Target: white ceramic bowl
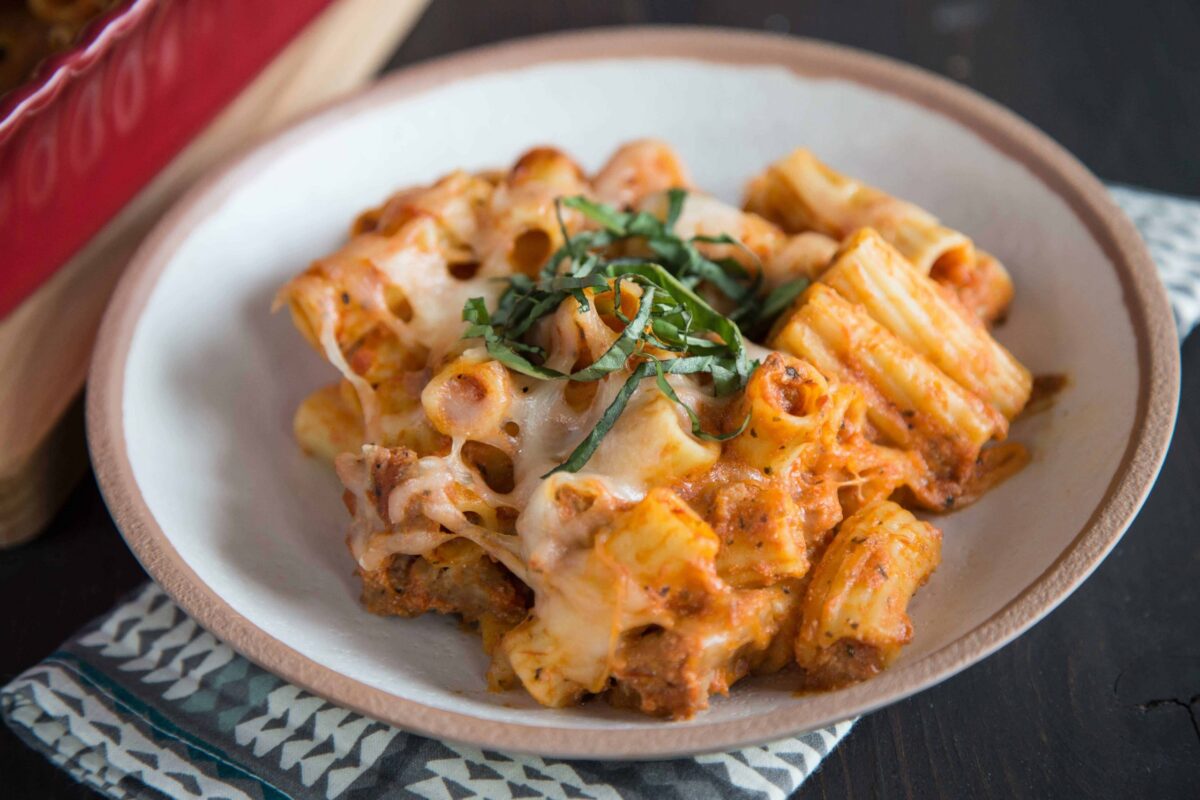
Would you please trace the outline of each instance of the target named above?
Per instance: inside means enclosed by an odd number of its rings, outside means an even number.
[[[976,95],[912,68],[852,51],[792,39],[711,31],[627,30],[536,39],[468,53],[401,72],[258,146],[197,188],[164,220],[137,255],[106,318],[90,383],[89,430],[96,467],[106,498],[130,545],[152,575],[205,626],[259,664],[330,699],[416,731],[491,748],[587,758],[647,758],[723,749],[778,737],[856,715],[920,690],[986,656],[1049,612],[1097,565],[1127,527],[1153,481],[1169,440],[1178,394],[1178,349],[1165,296],[1137,234],[1089,172],[1042,134]],[[338,246],[353,215],[402,185],[431,180],[451,169],[506,165],[531,144],[554,143],[594,169],[618,143],[640,136],[658,136],[676,145],[700,186],[736,203],[746,178],[801,143],[835,167],[925,206],[999,256],[1014,274],[1018,296],[999,338],[1035,371],[1067,372],[1071,384],[1052,410],[1015,425],[1012,435],[1034,449],[1030,467],[967,510],[944,517],[944,563],[912,604],[917,637],[890,671],[861,685],[822,695],[794,696],[783,679],[746,681],[691,721],[671,724],[594,704],[563,710],[542,709],[522,693],[489,694],[480,642],[447,618],[383,619],[363,612],[343,535],[340,487],[325,467],[301,455],[290,434],[291,413],[304,395],[333,374],[269,304],[277,287],[314,258]]]

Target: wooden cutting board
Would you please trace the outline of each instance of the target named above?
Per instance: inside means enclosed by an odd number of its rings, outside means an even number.
[[[78,396],[85,380],[94,337],[109,296],[131,254],[167,208],[203,174],[228,155],[274,131],[300,115],[366,82],[375,74],[416,21],[428,0],[337,0],[296,39],[200,135],[74,258],[0,323],[0,548],[33,538],[49,520],[86,469],[86,454]]]

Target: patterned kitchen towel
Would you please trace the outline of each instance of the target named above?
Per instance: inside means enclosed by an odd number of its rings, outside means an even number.
[[[1159,193],[1113,184],[1110,189],[1114,198],[1136,225],[1149,248],[1168,293],[1175,317],[1180,340],[1184,340],[1200,320],[1200,200]]]
[[[434,741],[361,716],[327,702],[251,664],[198,625],[155,584],[148,584],[134,597],[69,640],[62,648],[0,690],[4,719],[21,738],[80,781],[113,798],[342,798],[605,798],[691,799],[705,797],[786,798],[851,727],[849,722],[766,746],[690,759],[631,763],[568,761],[505,754]]]
[[[850,729],[853,721],[763,746],[687,759],[633,763],[566,761],[486,751],[427,739],[342,709],[248,663],[189,617],[152,583],[0,690],[0,707],[6,722],[23,740],[81,782],[112,798],[468,798],[733,798],[785,798],[795,791]],[[1139,227],[1150,246],[1170,293],[1181,339],[1200,320],[1200,202],[1114,186],[1114,195]]]

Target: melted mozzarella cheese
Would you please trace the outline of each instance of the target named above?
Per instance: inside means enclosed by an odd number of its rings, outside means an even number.
[[[553,705],[565,699],[528,677],[543,670],[558,671],[559,684],[594,692],[604,689],[621,632],[648,624],[669,624],[656,578],[634,578],[631,564],[615,562],[595,541],[625,511],[637,507],[655,487],[710,468],[720,456],[721,445],[693,436],[689,416],[649,379],[642,382],[581,473],[546,475],[565,460],[596,426],[629,376],[626,368],[585,386],[512,374],[513,394],[497,430],[471,430],[471,440],[497,447],[512,460],[512,489],[504,493],[489,485],[484,465],[465,462],[466,432],[455,430],[453,397],[440,431],[450,438],[449,450],[404,463],[404,479],[387,490],[385,523],[373,502],[368,445],[359,459],[339,458],[339,472],[358,509],[347,542],[363,571],[383,569],[394,554],[424,555],[457,536],[471,540],[527,584],[535,594],[535,612],[505,639],[505,650],[531,694]],[[451,224],[456,247],[466,247],[480,265],[474,276],[464,280],[451,273],[449,259],[462,257],[446,248],[445,214],[415,215],[392,235],[362,233],[326,261],[370,263],[386,282],[373,287],[380,302],[397,288],[409,307],[386,318],[387,325],[406,348],[427,355],[424,381],[458,356],[478,361],[490,358],[484,349],[462,347],[462,308],[468,299],[481,296],[492,309],[504,285],[493,278],[511,273],[515,238],[535,228],[547,233],[556,247],[560,238],[553,201],[563,187],[534,184],[500,185],[469,220],[461,203]],[[618,334],[605,324],[594,306],[584,313],[570,300],[532,330],[533,339],[549,351],[545,366],[563,372],[577,369],[610,347]],[[381,422],[374,387],[351,370],[337,344],[338,303],[331,297],[322,317],[319,340],[326,355],[355,386],[367,420],[367,441],[376,441],[380,429],[426,422],[420,403]],[[745,215],[710,198],[694,196],[687,203],[677,229],[685,235],[743,230]],[[711,419],[720,406],[692,375],[666,377],[681,401]],[[517,510],[514,537],[479,525],[478,503]],[[567,226],[577,228],[582,222],[570,212]],[[711,645],[719,648],[726,634],[717,632]]]
[[[436,230],[432,221],[419,221],[428,228],[412,236],[417,241],[399,247],[390,239],[375,236],[359,237],[367,242],[360,257],[366,257],[394,284],[401,288],[411,305],[412,317],[408,322],[396,321],[403,341],[413,342],[428,349],[432,360],[440,359],[462,336],[462,309],[467,300],[474,297],[483,297],[491,307],[502,288],[492,274],[480,273],[468,279],[458,279],[452,274],[445,255],[436,241]]]

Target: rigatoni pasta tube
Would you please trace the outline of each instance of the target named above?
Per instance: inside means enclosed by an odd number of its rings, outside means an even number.
[[[671,491],[660,487],[595,532],[592,546],[558,559],[553,570],[544,575],[543,591],[539,593],[531,616],[505,636],[500,646],[518,677],[532,696],[545,705],[560,707],[577,701],[582,694],[602,691],[610,676],[613,654],[623,633],[651,624],[673,625],[672,612],[667,606],[670,596],[710,596],[718,587],[714,563],[719,545],[713,529]]]
[[[802,621],[796,643],[797,663],[806,670],[806,684],[811,688],[836,686],[868,677],[884,668],[911,639],[913,628],[906,611],[912,596],[939,564],[941,555],[941,533],[891,501],[879,501],[863,508],[846,520],[815,567],[802,607]]]
[[[692,182],[685,166],[674,149],[662,141],[651,139],[643,139],[630,142],[620,147],[593,178],[593,187],[598,198],[604,202],[622,208],[635,206],[644,196],[674,188],[691,188]]]
[[[1007,420],[978,397],[962,388],[930,362],[869,316],[863,308],[851,303],[820,282],[807,289],[794,311],[781,323],[769,346],[806,358],[829,377],[859,386],[867,400],[869,420],[891,443],[924,452],[958,473],[974,462],[981,447],[991,438],[1003,438],[1007,431]]]
[[[975,261],[973,244],[968,237],[940,224],[934,216],[914,205],[898,199],[835,171],[815,158],[809,150],[801,148],[773,164],[748,186],[746,207],[781,225],[790,232],[815,231],[839,239],[864,226],[875,227],[924,273],[929,273],[936,263],[946,270],[953,264],[973,265]]]
[[[365,441],[362,418],[352,387],[343,382],[321,388],[306,397],[297,408],[293,420],[293,431],[296,439],[304,451],[331,463],[338,454],[359,449]]]
[[[803,577],[809,569],[805,532],[808,513],[799,507],[788,491],[744,481],[724,484],[716,490],[708,517],[721,542],[716,564],[719,576],[736,589],[767,587],[786,579]]]
[[[830,237],[820,233],[810,231],[791,236],[782,247],[763,262],[764,284],[769,290],[798,278],[817,279],[830,264],[839,248],[839,243]]]
[[[748,416],[744,432],[727,442],[726,450],[749,465],[769,473],[780,473],[805,449],[818,449],[827,445],[830,437],[838,432],[846,402],[834,403],[829,383],[819,371],[803,360],[773,352],[752,375],[740,397],[727,415],[729,426],[741,425]]]
[[[548,258],[563,242],[554,201],[560,197],[586,193],[587,185],[580,167],[560,150],[542,147],[529,151],[514,165],[493,194],[485,216],[487,222],[477,247],[483,258],[483,274],[504,274],[514,272],[530,275],[536,274]],[[576,224],[578,216],[571,212],[564,212],[568,227]]]
[[[667,482],[673,478],[702,472],[710,468],[720,457],[722,447],[718,443],[699,439],[692,435],[689,424],[676,405],[656,388],[648,384],[642,388],[601,444],[588,465],[588,470],[603,474],[620,474],[626,478],[651,484]]]
[[[992,254],[976,249],[976,266],[963,281],[953,284],[959,300],[976,318],[989,322],[1000,320],[1004,315],[1013,298],[1014,288],[1012,279],[1002,264]],[[934,273],[933,277],[940,282],[946,282],[938,275]]]
[[[438,431],[447,435],[489,442],[499,437],[514,395],[514,389],[509,371],[497,361],[475,359],[465,356],[454,360],[438,371],[424,388],[421,394],[422,405],[429,420]]]
[[[821,280],[849,301],[860,305],[877,321],[966,389],[976,394],[996,408],[1010,420],[1022,409],[1028,399],[1032,383],[1032,375],[953,299],[931,279],[917,271],[900,253],[872,229],[862,229],[851,236]]]

